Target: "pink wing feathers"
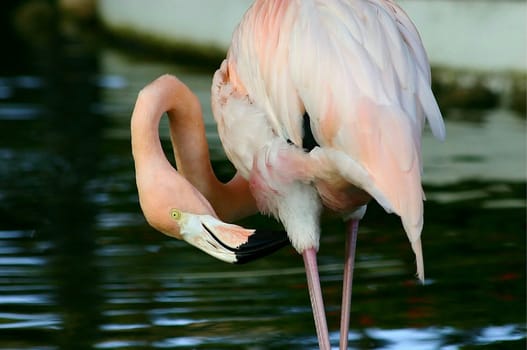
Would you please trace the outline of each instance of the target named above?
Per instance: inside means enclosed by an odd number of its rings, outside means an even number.
[[[311,117],[311,126],[317,140],[323,146],[346,153],[370,174],[372,184],[359,184],[371,193],[387,211],[393,211],[400,216],[417,258],[419,276],[423,278],[423,268],[420,238],[423,222],[423,195],[421,185],[421,133],[426,115],[435,136],[443,140],[445,134],[443,122],[439,109],[430,88],[430,75],[428,61],[417,32],[404,12],[394,2],[376,1],[332,1],[330,7],[327,2],[301,1],[299,15],[291,34],[290,62],[303,62],[302,65],[291,65],[291,76],[308,113]],[[345,173],[341,175],[354,183]]]
[[[303,136],[302,117],[305,111],[310,115],[311,129],[320,147],[312,155],[321,159],[345,180],[368,191],[386,210],[399,214],[417,258],[419,277],[424,277],[420,238],[423,221],[423,194],[421,186],[421,134],[426,117],[435,136],[443,140],[445,132],[442,117],[430,87],[430,73],[428,61],[417,31],[407,16],[393,1],[377,0],[298,0],[284,1],[258,0],[246,14],[235,33],[227,61],[215,75],[213,86],[213,107],[220,133],[230,133],[229,137],[222,138],[227,154],[244,176],[248,177],[252,164],[252,155],[273,136],[301,145]],[[229,140],[236,140],[237,144],[224,144]]]
[[[289,139],[296,144],[301,144],[302,134],[302,116],[304,112],[302,103],[299,99],[296,88],[291,78],[291,64],[288,52],[290,43],[289,33],[297,19],[298,6],[295,1],[256,1],[243,18],[234,34],[232,43],[227,59],[231,83],[239,90],[243,89],[265,114],[266,119],[275,134],[285,140]]]

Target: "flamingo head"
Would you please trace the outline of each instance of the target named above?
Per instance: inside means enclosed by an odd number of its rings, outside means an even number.
[[[270,254],[290,243],[285,231],[277,231],[246,229],[240,226],[226,223],[220,220],[209,202],[197,189],[173,168],[167,166],[164,170],[151,172],[151,168],[145,173],[138,171],[136,177],[140,204],[144,215],[149,225],[168,236],[183,240],[212,256],[225,262],[238,264],[248,262]]]

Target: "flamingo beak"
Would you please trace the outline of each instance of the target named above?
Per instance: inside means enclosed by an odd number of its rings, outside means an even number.
[[[289,244],[289,239],[285,231],[271,231],[246,229],[240,226],[226,223],[210,215],[199,215],[182,212],[176,209],[171,209],[171,216],[178,224],[180,228],[180,233],[185,241],[212,256],[225,262],[236,264],[243,264],[266,256]]]

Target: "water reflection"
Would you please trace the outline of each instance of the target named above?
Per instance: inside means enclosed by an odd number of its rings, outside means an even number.
[[[129,142],[129,117],[138,89],[165,71],[177,74],[197,92],[203,102],[214,166],[225,179],[232,174],[232,167],[225,161],[208,106],[211,72],[198,72],[182,66],[138,59],[60,34],[57,28],[47,29],[48,45],[16,45],[19,57],[32,57],[33,64],[22,58],[13,73],[0,64],[0,293],[0,347],[23,349],[135,349],[158,348],[204,349],[316,349],[316,340],[301,258],[291,249],[283,249],[268,259],[245,266],[231,266],[219,262],[181,242],[165,237],[146,226],[138,207]],[[479,347],[521,348],[525,343],[525,176],[524,124],[514,111],[493,108],[474,111],[476,123],[453,117],[466,111],[447,108],[449,140],[440,146],[425,137],[426,224],[423,240],[425,249],[428,280],[425,286],[417,286],[414,277],[414,259],[397,217],[387,215],[375,204],[369,209],[359,240],[350,343],[355,348],[398,349],[456,349]],[[320,261],[333,345],[337,343],[343,247],[343,222],[329,220],[324,223]],[[257,217],[244,221],[249,226],[274,225],[268,219]],[[166,122],[162,127],[164,145],[170,150]]]
[[[34,260],[30,267],[16,260],[12,263],[21,269],[6,282],[20,283],[24,288],[10,296],[1,298],[2,302],[11,304],[14,309],[21,306],[33,315],[29,317],[4,315],[5,319],[17,320],[13,328],[24,330],[19,339],[32,339],[35,345],[49,344],[66,349],[90,349],[98,332],[98,324],[102,321],[100,307],[102,301],[98,286],[100,282],[100,270],[96,263],[94,252],[96,247],[93,227],[97,208],[91,204],[88,185],[97,173],[103,123],[103,116],[91,113],[93,103],[98,100],[98,87],[89,82],[97,75],[99,68],[96,52],[77,38],[66,36],[59,30],[57,13],[50,7],[42,20],[48,23],[44,32],[24,32],[28,41],[37,36],[39,45],[29,46],[26,52],[34,58],[33,75],[23,75],[4,80],[10,92],[7,96],[16,103],[9,104],[1,110],[3,121],[14,120],[8,127],[21,127],[13,122],[30,121],[20,131],[27,129],[27,133],[18,132],[14,135],[5,135],[9,140],[19,136],[26,136],[22,144],[33,153],[35,157],[11,159],[4,183],[16,184],[17,189],[9,195],[16,197],[25,192],[24,211],[18,212],[21,208],[6,207],[7,215],[13,214],[16,220],[31,225],[33,230],[28,244],[41,243],[37,253],[38,257],[23,257],[24,262]],[[37,270],[41,283],[16,281],[22,276],[29,277],[26,270]],[[27,294],[34,284],[45,286],[44,294]],[[32,184],[32,188],[20,188],[20,178]],[[22,90],[31,94],[29,108]],[[34,312],[40,309],[44,312],[35,316]],[[60,332],[43,332],[59,328]]]

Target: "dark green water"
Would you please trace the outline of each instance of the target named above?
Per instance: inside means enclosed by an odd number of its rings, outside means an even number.
[[[92,39],[69,36],[47,25],[47,31],[33,30],[23,36],[8,36],[11,52],[1,55],[0,74],[0,348],[11,349],[268,349],[317,349],[317,344],[301,258],[289,247],[266,259],[244,266],[231,266],[217,261],[191,247],[157,233],[145,223],[138,205],[129,141],[129,118],[138,89],[159,75],[168,72],[180,76],[203,100],[214,165],[224,179],[233,173],[222,153],[207,103],[212,72],[130,55],[91,43]],[[350,331],[351,347],[361,349],[524,349],[526,340],[525,263],[525,118],[518,113],[498,107],[464,109],[444,108],[449,138],[444,145],[424,136],[425,189],[428,196],[423,237],[427,282],[423,287],[415,283],[413,255],[398,219],[372,204],[360,229]],[[333,345],[337,345],[343,246],[343,223],[329,220],[324,223],[320,255],[321,274]],[[271,225],[268,220],[257,217],[244,222],[249,226]],[[165,123],[163,141],[169,152]]]

